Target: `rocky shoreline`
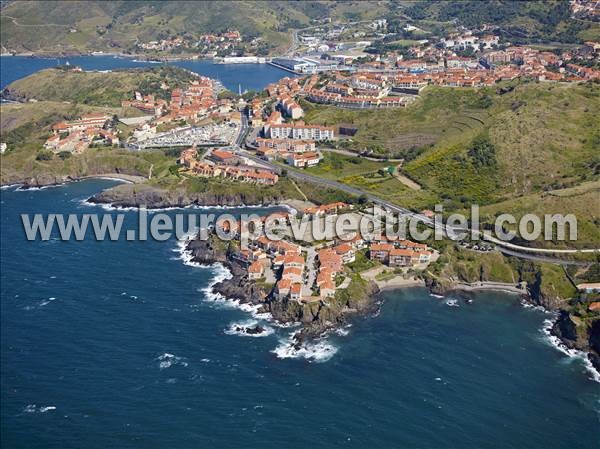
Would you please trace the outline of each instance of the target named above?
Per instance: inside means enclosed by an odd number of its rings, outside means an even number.
[[[332,302],[326,305],[322,302],[303,304],[288,300],[276,300],[271,297],[270,290],[247,278],[246,271],[242,266],[228,257],[227,251],[216,246],[211,240],[201,240],[193,239],[186,246],[186,250],[190,253],[192,261],[203,265],[221,264],[229,270],[231,277],[213,285],[213,292],[232,300],[255,307],[257,313],[267,313],[278,323],[286,325],[300,322],[301,329],[293,335],[293,348],[299,351],[304,343],[327,334],[333,330],[344,327],[353,318],[375,313],[381,304],[376,295],[381,291],[374,282],[369,283],[362,298],[352,298],[352,304]],[[570,312],[561,307],[562,302],[555,298],[545,298],[528,285],[527,294],[520,294],[520,299],[531,306],[543,307],[545,310],[558,313],[558,317],[550,329],[550,334],[560,340],[560,344],[570,350],[585,352],[591,365],[600,373],[600,320],[596,320],[589,329]],[[438,283],[427,280],[423,285],[427,287],[431,293],[444,296],[452,292],[472,293],[477,290],[462,290],[459,285],[452,282]]]
[[[120,208],[137,207],[143,206],[149,209],[156,209],[174,207],[200,206],[213,207],[232,207],[257,206],[282,203],[286,199],[281,196],[275,195],[261,195],[251,191],[243,194],[235,194],[204,192],[191,193],[181,189],[166,190],[144,184],[130,185],[120,185],[103,191],[92,197],[87,201],[96,204],[105,204]]]
[[[285,324],[300,323],[304,326],[295,338],[297,343],[320,336],[334,328],[346,325],[349,317],[358,313],[366,314],[377,310],[378,302],[373,297],[380,290],[374,282],[370,283],[365,298],[354,298],[352,303],[338,308],[326,307],[321,302],[302,305],[294,301],[274,301],[269,298],[269,293],[252,281],[248,280],[242,267],[228,260],[227,254],[210,247],[210,241],[193,240],[186,246],[194,262],[205,264],[221,263],[230,270],[232,277],[215,285],[213,290],[227,298],[259,307],[259,312],[268,313],[277,321]],[[215,194],[208,192],[190,194],[182,190],[165,190],[145,184],[122,184],[100,192],[87,200],[91,203],[109,205],[119,208],[127,208],[144,206],[149,209],[195,206],[218,207],[237,207],[284,203],[286,200],[278,196],[260,197],[251,193],[244,195]],[[528,304],[541,307],[548,311],[557,313],[558,317],[550,329],[550,334],[559,339],[566,349],[585,352],[591,364],[600,372],[600,320],[583,320],[572,311],[566,301],[561,298],[542,294],[537,284],[527,284],[527,294],[521,294],[521,299]],[[64,176],[42,175],[6,184],[20,184],[22,189],[47,187],[96,177],[110,177],[134,183],[141,180],[139,176],[116,173],[81,176]],[[451,292],[463,290],[457,283],[447,279],[425,278],[424,285],[433,294],[444,296]]]
[[[103,178],[109,178],[134,184],[146,181],[144,177],[136,174],[126,173],[116,173],[100,173],[84,175],[63,175],[41,174],[35,176],[23,178],[6,178],[2,179],[2,186],[19,185],[22,190],[33,189],[63,185],[72,182],[78,182],[86,179]]]
[[[582,352],[586,354],[589,361],[596,371],[600,372],[600,319],[590,321],[581,319],[565,300],[556,296],[546,296],[540,290],[538,285],[528,283],[526,287],[528,293],[520,295],[520,299],[526,304],[535,307],[540,307],[549,312],[556,313],[557,317],[548,331],[551,336],[556,337],[565,348]],[[442,296],[455,291],[463,291],[457,283],[450,280],[442,280],[429,278],[424,282],[431,293]]]
[[[364,295],[346,300],[337,301],[333,299],[327,303],[320,301],[303,304],[288,299],[280,300],[274,298],[271,294],[270,288],[248,279],[245,269],[238,263],[228,257],[227,250],[221,247],[217,247],[212,239],[205,240],[193,239],[185,246],[191,257],[191,261],[203,265],[221,264],[229,270],[231,277],[216,284],[212,287],[213,291],[228,299],[237,301],[241,304],[246,304],[256,307],[257,313],[267,313],[277,322],[283,325],[290,325],[299,323],[302,327],[294,336],[294,346],[300,347],[305,341],[320,337],[331,330],[339,328],[347,324],[352,317],[377,312],[380,303],[374,297],[379,291],[375,283],[369,283],[364,290]]]

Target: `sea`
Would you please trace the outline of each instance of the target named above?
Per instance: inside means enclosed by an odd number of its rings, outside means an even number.
[[[350,448],[600,448],[600,384],[581,354],[564,350],[547,333],[554,317],[540,309],[524,306],[514,294],[487,292],[462,296],[434,297],[421,287],[382,292],[380,313],[354,319],[349,325],[296,351],[288,344],[297,327],[281,327],[257,312],[213,293],[210,286],[229,275],[221,266],[197,266],[183,251],[184,243],[173,238],[164,242],[95,241],[90,234],[82,241],[61,242],[55,234],[49,241],[26,241],[20,214],[77,213],[125,214],[124,228],[134,230],[137,213],[88,204],[85,199],[119,181],[97,179],[32,190],[9,187],[0,190],[0,448],[54,449],[90,448]],[[220,79],[228,88],[255,89],[288,74],[267,65],[214,65],[204,61],[180,61],[199,73]],[[56,59],[1,57],[2,86],[45,67],[58,64]],[[103,56],[69,58],[70,63],[88,69],[108,70],[138,63],[128,59]],[[262,325],[267,331],[257,338],[238,333],[237,326]],[[205,209],[214,213],[268,212],[274,208]],[[154,213],[198,213],[195,208]]]
[[[600,444],[600,386],[579,355],[558,351],[545,331],[552,316],[539,309],[524,307],[515,295],[488,292],[466,296],[433,297],[422,287],[384,292],[379,314],[354,319],[349,325],[295,352],[289,348],[290,335],[298,328],[282,328],[265,316],[212,293],[210,286],[229,274],[220,266],[196,266],[182,250],[185,243],[173,238],[164,242],[96,241],[89,235],[82,241],[61,241],[56,234],[49,241],[26,241],[20,214],[77,213],[125,214],[124,229],[135,229],[137,212],[87,204],[85,199],[118,181],[96,179],[35,190],[22,190],[15,186],[1,189],[1,304],[1,448],[282,448],[320,447],[329,448],[597,448]],[[258,324],[268,329],[260,338],[235,333],[235,326]],[[269,212],[272,208],[206,209],[214,213]],[[198,213],[197,208],[154,213]]]
[[[7,85],[16,80],[27,76],[40,70],[66,64],[80,67],[85,70],[94,70],[101,71],[141,67],[155,67],[165,63],[139,60],[130,57],[112,56],[106,55],[102,56],[81,56],[53,58],[45,58],[21,56],[0,56],[0,88],[4,89]],[[226,88],[234,92],[256,90],[262,90],[269,84],[275,82],[284,77],[292,77],[296,75],[270,65],[254,63],[246,64],[216,64],[212,60],[202,59],[195,60],[176,60],[168,62],[168,64],[184,68],[199,74],[219,80]]]

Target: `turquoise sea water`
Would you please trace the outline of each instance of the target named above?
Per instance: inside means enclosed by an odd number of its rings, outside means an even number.
[[[135,60],[131,58],[127,58],[108,56],[83,56],[64,58],[36,58],[13,56],[0,57],[0,85],[2,89],[12,82],[43,69],[53,67],[68,62],[74,66],[80,66],[85,70],[112,70],[122,68],[153,67],[159,64]],[[209,60],[182,60],[170,62],[170,64],[185,68],[205,76],[217,79],[227,88],[235,92],[239,90],[261,90],[268,84],[287,76],[295,76],[290,73],[267,64],[214,64]]]
[[[346,336],[332,335],[313,350],[325,356],[319,361],[296,358],[280,359],[275,352],[291,331],[267,323],[273,334],[258,339],[227,334],[230,324],[252,319],[249,314],[224,303],[215,303],[205,289],[220,270],[188,266],[181,260],[177,242],[96,242],[26,241],[19,217],[20,213],[77,213],[106,212],[100,207],[81,204],[84,199],[115,182],[92,180],[35,191],[1,190],[0,256],[1,356],[1,448],[193,448],[210,447],[293,448],[297,447],[510,448],[594,448],[600,445],[600,385],[592,380],[580,359],[567,357],[549,344],[541,329],[548,314],[523,307],[513,295],[494,293],[473,295],[471,304],[458,297],[455,307],[419,288],[384,293],[381,314],[355,321]],[[126,212],[125,228],[133,227],[135,212]]]

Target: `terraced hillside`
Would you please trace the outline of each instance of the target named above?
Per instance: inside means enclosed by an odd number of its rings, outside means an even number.
[[[587,242],[600,242],[600,203],[597,190],[582,187],[600,178],[600,129],[596,121],[600,114],[600,85],[596,83],[572,84],[516,82],[491,88],[471,89],[427,88],[419,102],[404,110],[354,111],[310,105],[306,118],[314,123],[352,123],[360,129],[350,142],[342,142],[338,145],[356,151],[370,149],[379,154],[407,158],[400,172],[423,186],[421,190],[411,189],[390,174],[345,172],[343,167],[338,171],[340,180],[415,209],[431,208],[434,204],[443,203],[447,211],[464,209],[474,202],[486,207],[482,209],[490,218],[500,213],[513,212],[518,215],[532,209],[539,213],[576,213],[582,224],[580,228]],[[421,146],[414,136],[426,136],[430,140]],[[575,195],[560,192],[580,192]],[[408,141],[413,147],[405,148]]]

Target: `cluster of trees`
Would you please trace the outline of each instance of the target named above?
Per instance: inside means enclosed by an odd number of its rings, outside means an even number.
[[[495,146],[492,144],[487,136],[480,136],[474,140],[468,150],[468,154],[473,161],[473,163],[476,168],[495,167],[497,163]]]
[[[589,28],[590,24],[571,19],[571,14],[569,2],[563,1],[529,1],[523,2],[506,0],[449,2],[436,0],[432,1],[414,3],[404,11],[413,19],[422,20],[436,19],[445,22],[450,22],[455,20],[462,25],[475,28],[485,23],[501,26],[500,32],[513,43],[525,44],[537,41],[542,42],[557,41],[571,43],[582,42],[578,35],[583,30]],[[513,25],[518,22],[522,24],[524,20],[531,23],[527,25]]]

